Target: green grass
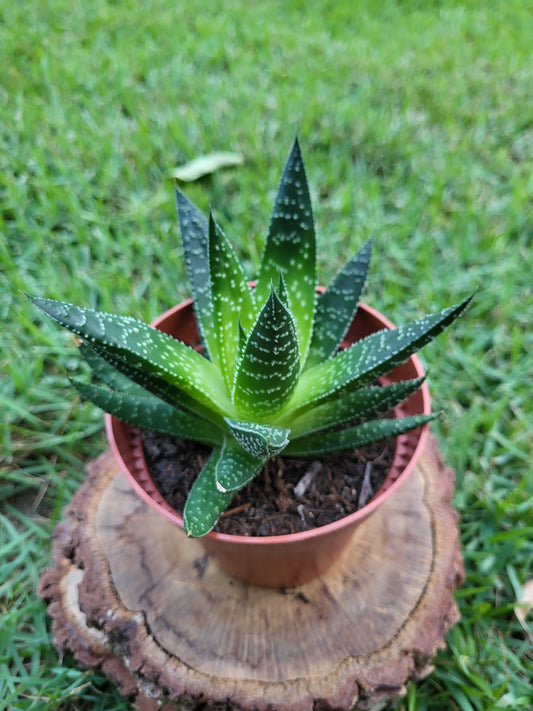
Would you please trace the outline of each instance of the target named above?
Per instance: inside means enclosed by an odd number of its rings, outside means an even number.
[[[296,130],[306,158],[318,229],[321,273],[325,281],[370,234],[376,241],[368,300],[398,323],[455,302],[477,287],[475,303],[456,327],[424,350],[434,402],[446,415],[435,428],[445,460],[458,471],[456,497],[468,580],[457,596],[463,619],[449,634],[431,678],[410,688],[401,711],[528,709],[532,706],[530,640],[513,613],[522,583],[532,577],[533,282],[533,67],[531,60],[533,9],[529,1],[475,2],[244,2],[233,0],[203,2],[32,0],[2,4],[0,11],[0,315],[0,504],[0,709],[116,710],[129,708],[103,676],[81,671],[71,658],[60,659],[52,646],[45,609],[35,592],[40,570],[50,561],[51,531],[83,477],[84,464],[106,448],[100,413],[77,400],[64,375],[77,366],[70,337],[42,320],[25,299],[23,291],[151,319],[187,294],[169,175],[175,165],[214,150],[235,150],[245,155],[245,164],[186,187],[188,195],[205,209],[210,203],[253,274],[259,258],[279,174]]]

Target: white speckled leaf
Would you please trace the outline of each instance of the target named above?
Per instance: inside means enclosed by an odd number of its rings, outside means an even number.
[[[218,346],[217,363],[224,376],[229,393],[233,384],[236,363],[239,352],[240,337],[239,322],[244,330],[250,329],[255,319],[255,312],[253,298],[244,273],[234,251],[220,228],[210,215],[209,230],[209,263],[210,267],[214,333]]]
[[[213,328],[211,285],[209,270],[209,248],[208,223],[206,218],[196,205],[190,201],[176,186],[176,203],[188,278],[192,291],[194,309],[200,335],[206,356],[213,360],[217,360],[217,343]]]
[[[350,348],[343,351],[327,361],[303,373],[292,397],[286,408],[296,414],[314,405],[332,398],[340,391],[346,389],[354,390],[370,383],[378,377],[387,373],[433,339],[458,317],[470,301],[471,296],[457,305],[391,330],[382,330],[354,343]]]
[[[348,427],[385,414],[417,390],[423,382],[425,378],[419,378],[383,386],[374,386],[363,388],[354,392],[347,392],[334,399],[325,402],[314,407],[295,418],[292,415],[289,419],[291,426],[291,440],[313,433]]]
[[[264,425],[253,422],[225,418],[226,423],[230,429],[233,436],[240,446],[244,449],[251,455],[258,458],[269,458],[278,454],[285,448],[289,441],[290,430],[286,428],[282,428],[270,425]]]
[[[272,290],[251,331],[239,362],[234,385],[233,401],[239,417],[243,419],[262,419],[279,411],[289,398],[297,382],[299,371],[299,355],[298,344],[292,315],[282,303],[274,290]]]
[[[188,439],[210,445],[221,444],[223,432],[211,423],[188,412],[178,409],[139,387],[139,391],[143,391],[144,395],[117,391],[104,386],[85,383],[73,379],[72,383],[82,396],[106,412],[131,425],[158,432]]]
[[[302,457],[317,456],[332,453],[351,450],[401,434],[424,424],[436,418],[439,414],[417,415],[395,419],[376,420],[360,424],[354,427],[315,435],[291,441],[285,451],[288,456]]]
[[[221,453],[216,465],[215,476],[217,489],[224,493],[236,493],[252,480],[261,469],[267,458],[258,458],[252,455],[241,447],[236,441],[229,437],[224,441]]]
[[[228,414],[232,409],[224,384],[218,371],[212,363],[188,346],[134,318],[113,315],[75,306],[62,302],[39,298],[31,298],[32,302],[55,321],[82,338],[102,357],[123,373],[160,397],[167,395],[166,399],[176,399],[179,403],[182,392],[191,400],[203,406],[199,414],[204,414],[205,407],[215,413]]]
[[[296,140],[284,169],[276,198],[260,269],[256,290],[256,299],[258,304],[263,303],[268,296],[272,284],[278,282],[278,275],[281,270],[286,282],[291,310],[295,319],[300,351],[303,360],[307,351],[312,330],[315,301],[316,277],[316,255],[315,234],[311,202],[305,170],[298,141]]]
[[[316,307],[313,332],[305,369],[312,367],[326,360],[335,353],[353,320],[363,288],[365,284],[370,264],[372,244],[370,239],[347,264],[342,267],[325,291],[319,295]]]
[[[215,447],[210,458],[194,482],[186,502],[183,515],[185,531],[189,537],[199,537],[207,534],[215,525],[222,512],[226,509],[234,495],[222,492],[216,487],[216,466],[221,453],[221,447]]]
[[[84,343],[81,343],[78,349],[84,360],[91,369],[98,379],[113,389],[134,396],[145,396],[148,391],[115,368],[91,348]]]

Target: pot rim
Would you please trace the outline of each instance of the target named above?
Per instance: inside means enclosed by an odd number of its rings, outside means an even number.
[[[329,534],[350,526],[367,517],[402,485],[416,465],[425,445],[429,432],[429,424],[420,427],[396,437],[396,445],[393,460],[399,455],[399,450],[407,437],[417,438],[417,443],[407,462],[396,479],[385,488],[381,488],[370,501],[357,511],[333,522],[307,531],[270,536],[250,536],[222,533],[212,531],[205,535],[202,540],[208,539],[222,543],[231,543],[243,546],[263,546],[274,545],[283,546]],[[115,424],[123,424],[135,431],[134,427],[106,413],[105,422],[107,436],[113,452],[122,470],[139,495],[161,514],[184,530],[183,517],[168,504],[166,508],[149,494],[133,475],[122,457],[114,432]],[[193,304],[193,298],[188,298],[164,312],[150,324],[156,328],[179,308],[183,309]],[[380,312],[364,302],[359,302],[358,308],[362,308],[371,316],[382,322],[385,328],[395,328],[394,324]],[[429,388],[424,380],[419,390],[422,397],[423,413],[428,415],[431,411]],[[407,360],[411,362],[416,371],[416,377],[424,376],[424,370],[418,357],[414,353]],[[146,476],[151,480],[145,461]],[[138,456],[144,458],[142,447]]]

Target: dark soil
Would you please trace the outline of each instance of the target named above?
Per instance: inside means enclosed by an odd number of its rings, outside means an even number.
[[[228,509],[220,518],[214,530],[237,535],[266,536],[300,532],[328,524],[356,511],[369,501],[382,485],[390,468],[394,452],[395,439],[392,439],[345,454],[324,457],[319,460],[308,460],[277,457],[270,460],[259,475],[235,496]],[[163,496],[174,509],[182,513],[187,496],[196,477],[210,455],[210,448],[188,441],[144,431],[141,435],[148,468],[155,484]]]

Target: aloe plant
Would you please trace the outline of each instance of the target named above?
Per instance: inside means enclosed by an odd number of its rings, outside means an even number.
[[[82,395],[112,415],[137,426],[212,445],[212,455],[192,487],[184,511],[185,530],[193,537],[209,533],[233,496],[259,472],[267,460],[277,454],[306,457],[352,449],[417,428],[434,418],[434,414],[396,418],[382,417],[421,386],[421,378],[379,387],[375,382],[444,330],[466,307],[468,300],[395,329],[379,331],[343,350],[338,349],[351,323],[369,270],[371,245],[369,241],[338,273],[326,290],[317,294],[315,233],[309,190],[299,144],[296,139],[284,170],[275,202],[257,282],[251,287],[234,251],[212,214],[208,218],[176,187],[177,209],[198,328],[203,346],[203,353],[135,319],[104,313],[49,299],[29,297],[42,311],[82,339],[81,354],[99,380],[95,383],[72,381]]]

